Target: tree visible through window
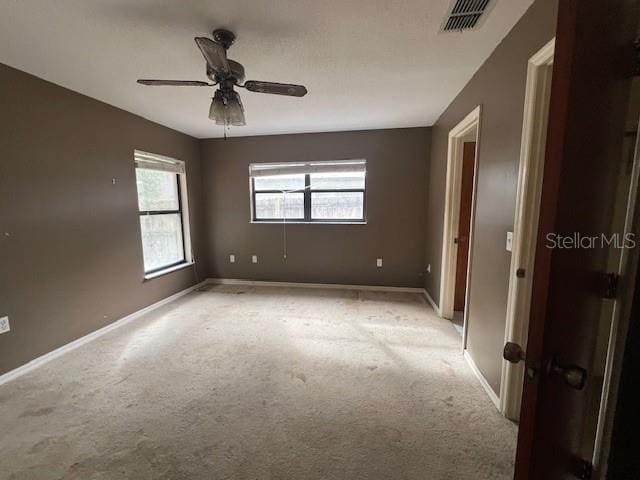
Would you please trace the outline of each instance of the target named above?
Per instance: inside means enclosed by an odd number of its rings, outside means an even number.
[[[186,262],[180,175],[169,166],[136,160],[136,178],[145,274],[153,273]]]

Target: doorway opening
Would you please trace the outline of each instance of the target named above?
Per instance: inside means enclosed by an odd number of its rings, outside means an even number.
[[[476,151],[476,140],[477,128],[468,134],[468,139],[463,139],[460,203],[457,237],[453,240],[457,245],[454,293],[454,308],[453,319],[454,327],[463,335],[464,313],[466,304],[467,276],[469,253],[469,242],[471,223]]]
[[[449,132],[444,219],[441,288],[440,292],[441,306],[441,316],[451,320],[463,337],[463,349],[465,344],[466,306],[468,302],[468,288],[470,275],[471,253],[474,214],[478,143],[481,112],[479,105],[471,112],[454,128]]]

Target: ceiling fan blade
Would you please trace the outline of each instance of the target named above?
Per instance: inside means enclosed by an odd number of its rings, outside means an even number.
[[[301,97],[307,94],[307,88],[301,85],[278,83],[273,82],[255,81],[252,80],[245,82],[244,87],[248,90],[254,92]]]
[[[232,73],[226,55],[226,51],[223,46],[206,37],[196,37],[195,41],[210,68],[215,74],[226,77]]]
[[[173,80],[167,80],[145,79],[140,79],[136,82],[143,85],[152,86],[213,86],[213,84],[202,81]]]

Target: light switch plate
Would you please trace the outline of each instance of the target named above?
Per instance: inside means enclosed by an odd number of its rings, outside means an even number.
[[[5,317],[0,318],[0,334],[5,333],[10,331],[9,317],[5,315]]]
[[[513,233],[514,232],[508,231],[506,237],[506,250],[510,252],[512,251],[512,243],[513,237]]]
[[[229,258],[230,263],[235,263],[235,255],[230,253]]]
[[[252,263],[256,264],[257,262],[258,264],[258,259],[257,255],[252,255]]]
[[[383,259],[381,258],[377,258],[376,262],[376,266],[379,268],[382,267],[383,263]]]

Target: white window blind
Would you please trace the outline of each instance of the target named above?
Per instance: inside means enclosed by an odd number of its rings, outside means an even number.
[[[249,165],[249,172],[251,177],[258,177],[282,175],[308,174],[321,173],[362,173],[366,172],[366,160],[339,160],[337,161],[307,162],[273,163],[258,163]]]
[[[330,222],[365,223],[366,160],[355,159],[330,161],[249,164],[250,177],[252,222],[269,222],[279,221],[300,222]]]
[[[136,150],[134,154],[135,158],[135,166],[138,168],[169,172],[179,174],[185,174],[185,169],[184,162],[172,158],[140,151]]]

